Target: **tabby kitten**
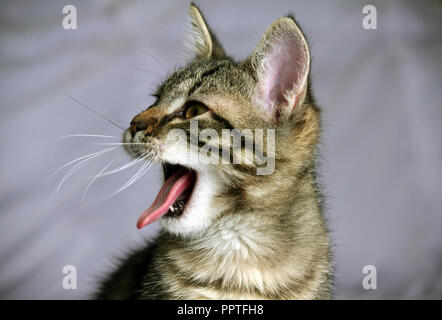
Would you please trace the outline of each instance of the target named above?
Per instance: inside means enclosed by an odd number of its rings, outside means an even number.
[[[271,25],[250,56],[243,61],[237,62],[228,57],[197,7],[192,4],[189,9],[194,37],[195,59],[169,77],[157,90],[155,103],[133,119],[123,138],[131,155],[149,154],[164,167],[165,182],[152,206],[141,215],[138,221],[139,229],[156,220],[161,220],[162,229],[154,242],[135,252],[102,284],[97,299],[326,299],[332,298],[332,280],[331,245],[322,211],[320,192],[316,180],[315,168],[320,127],[320,110],[315,104],[309,89],[310,58],[308,44],[292,16],[279,18]],[[252,150],[274,148],[275,167],[271,174],[257,174],[258,161],[204,163],[195,160],[194,154],[206,144],[216,144],[223,147],[231,142],[231,138],[211,141],[200,136],[195,148],[189,150],[189,139],[169,139],[168,135],[174,128],[189,133],[192,121],[198,123],[198,130],[211,129],[221,137],[223,129],[262,129],[265,138],[273,131],[274,141],[264,138],[262,143],[257,138],[252,148],[225,146],[235,157],[239,151],[241,159],[253,157]]]

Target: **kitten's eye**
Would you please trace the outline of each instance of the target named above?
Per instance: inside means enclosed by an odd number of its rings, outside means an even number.
[[[208,109],[204,104],[196,102],[194,102],[189,105],[185,111],[185,113],[184,115],[186,119],[189,119],[200,115],[208,111]]]

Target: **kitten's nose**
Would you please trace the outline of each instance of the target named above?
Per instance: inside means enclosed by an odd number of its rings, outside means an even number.
[[[162,116],[161,115],[157,108],[148,108],[148,109],[135,116],[132,120],[130,124],[130,131],[133,137],[137,132],[144,131],[145,135],[152,135],[154,132],[154,130],[158,123],[158,119]]]
[[[132,120],[130,124],[130,129],[132,136],[135,136],[136,133],[140,131],[145,130],[147,127],[147,123],[142,121],[138,121]]]

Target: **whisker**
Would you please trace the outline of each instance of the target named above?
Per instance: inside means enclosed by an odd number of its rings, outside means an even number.
[[[140,175],[134,182],[135,182],[142,178],[142,176],[146,173],[147,173],[148,170],[153,166],[154,162],[150,162],[149,166],[143,171]]]
[[[144,51],[138,50],[139,51],[150,56],[151,58],[155,60],[155,61],[160,67],[162,69],[164,73],[168,73],[167,71],[158,59],[152,54],[148,52],[143,50]],[[135,69],[140,69],[138,70],[144,71],[150,73],[152,73],[153,72],[143,68],[135,67]]]
[[[88,161],[101,155],[107,152],[117,149],[117,147],[113,147],[115,148],[109,148],[105,150],[95,154],[83,160],[77,164],[67,172],[57,187],[52,195],[51,200],[54,200],[65,181],[74,173],[87,163]]]
[[[146,167],[150,168],[150,166],[148,166],[153,164],[150,162],[154,155],[151,156],[147,156],[149,157],[143,159],[146,159],[146,163],[144,163],[131,179],[124,184],[124,185],[107,197],[105,198],[108,199],[116,195],[121,192],[127,188],[135,182],[143,175],[144,175]]]
[[[121,130],[125,131],[126,129],[121,126],[114,121],[110,119],[102,114],[93,109],[80,101],[72,97],[69,94],[65,93],[63,94],[73,101],[77,103],[85,108],[91,112],[105,120],[121,129]]]
[[[136,159],[132,161],[127,164],[123,165],[123,166],[101,174],[100,177],[108,176],[109,175],[122,171],[131,167],[143,160],[145,159],[144,157],[150,154],[148,153],[150,152],[145,152]]]
[[[150,165],[151,165],[151,160],[152,160],[154,156],[153,155],[149,155],[144,158],[146,161],[146,162],[132,178],[126,183],[127,185],[123,190],[134,182],[138,180],[138,178],[146,167]]]
[[[63,139],[73,137],[93,137],[110,138],[116,138],[115,136],[105,135],[87,134],[72,134],[70,135],[65,135],[57,137],[55,138],[58,139]]]
[[[149,88],[149,86],[156,85],[158,82],[147,80],[142,80],[140,81],[134,81],[127,83],[120,87],[115,90],[114,93],[117,94],[124,90],[125,90],[132,87],[134,85],[143,86]]]
[[[135,182],[142,178],[142,177],[152,166],[155,162],[152,161],[152,160],[155,156],[155,154],[152,154],[152,156],[150,156],[149,160],[146,160],[149,162],[149,166],[146,168],[144,170],[136,179],[134,182]]]
[[[107,164],[104,168],[99,171],[89,183],[83,193],[81,197],[81,201],[83,201],[88,191],[93,184],[98,178],[107,168],[111,166],[114,161],[118,158],[118,156],[115,158]]]
[[[163,72],[168,73],[167,71],[157,58],[152,54],[144,50],[143,50],[136,48],[135,51],[137,51],[143,54],[149,55],[149,56],[155,60],[155,61],[160,67],[163,71]],[[161,82],[161,76],[157,73],[152,70],[148,70],[141,68],[134,67],[136,68],[134,69],[139,69],[143,71],[145,71],[150,74],[154,74]]]
[[[149,163],[147,162],[145,162],[132,178],[121,187],[110,195],[109,198],[114,196],[121,192],[127,188],[133,183],[143,170],[147,167]]]
[[[100,145],[119,145],[117,146],[126,145],[146,145],[149,143],[93,143],[91,144]]]
[[[96,152],[83,156],[82,156],[67,163],[56,170],[49,178],[50,181],[59,171],[60,171],[66,167],[78,161],[94,155],[104,153],[111,150],[116,149],[116,147],[112,148],[109,148]]]
[[[135,84],[157,84],[157,82],[149,80],[133,80],[135,81],[131,81],[127,83],[127,86]]]

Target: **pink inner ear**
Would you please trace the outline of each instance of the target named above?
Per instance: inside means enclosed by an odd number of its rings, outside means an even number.
[[[296,97],[305,87],[308,70],[308,56],[304,42],[295,34],[280,34],[276,39],[272,39],[269,50],[265,55],[263,62],[263,74],[261,77],[261,88],[264,100],[270,109],[285,107],[296,108]],[[267,110],[272,114],[277,110]]]

